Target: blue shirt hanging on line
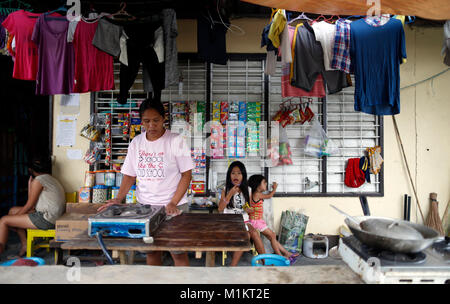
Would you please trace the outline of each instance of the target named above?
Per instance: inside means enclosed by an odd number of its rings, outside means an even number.
[[[378,26],[370,25],[363,19],[358,20],[351,23],[351,40],[350,47],[351,61],[354,67],[355,81],[355,99],[354,110],[376,115],[394,115],[400,113],[400,68],[399,66],[402,62],[402,58],[406,58],[405,36],[401,20],[391,18],[386,24]]]

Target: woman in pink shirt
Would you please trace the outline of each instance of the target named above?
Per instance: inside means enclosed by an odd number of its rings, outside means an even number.
[[[136,183],[137,187],[136,192],[137,201],[142,204],[161,205],[165,206],[167,215],[178,215],[183,211],[188,212],[187,192],[192,176],[192,170],[195,166],[191,157],[191,150],[182,137],[164,128],[165,113],[163,104],[159,101],[148,99],[142,102],[139,111],[142,123],[146,131],[134,138],[129,146],[126,158],[121,170],[123,177],[117,198],[110,200],[97,211],[101,211],[113,204],[120,204],[125,198],[130,188]],[[170,252],[176,266],[189,266],[188,252]],[[147,265],[162,265],[161,251],[147,252]]]

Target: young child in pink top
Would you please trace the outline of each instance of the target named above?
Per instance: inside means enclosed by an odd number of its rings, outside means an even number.
[[[268,238],[276,254],[284,256],[290,260],[292,264],[296,259],[299,254],[297,253],[292,253],[286,250],[278,241],[275,234],[267,225],[263,218],[263,207],[264,199],[272,198],[276,191],[277,185],[276,181],[273,184],[272,191],[268,194],[264,194],[267,190],[267,182],[264,176],[260,175],[253,175],[248,179],[248,184],[251,189],[251,193],[250,204],[243,205],[244,210],[248,213],[250,224],[262,234]]]

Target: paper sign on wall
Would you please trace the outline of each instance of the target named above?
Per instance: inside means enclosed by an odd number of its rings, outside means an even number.
[[[60,103],[61,107],[60,110],[60,114],[65,115],[75,114],[79,114],[80,110],[80,94],[70,94],[68,95],[61,95]]]
[[[56,144],[59,148],[59,146],[74,146],[76,138],[76,120],[77,120],[76,116],[64,115],[59,115],[57,121],[56,140]]]

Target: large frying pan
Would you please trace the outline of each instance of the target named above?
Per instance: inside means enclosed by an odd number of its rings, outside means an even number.
[[[422,234],[423,239],[418,240],[393,238],[380,235],[363,230],[361,227],[348,218],[345,219],[345,222],[355,237],[360,241],[365,244],[375,248],[387,250],[395,252],[406,253],[414,253],[422,251],[432,245],[436,241],[440,240],[441,238],[438,232],[426,226],[409,222],[410,221],[395,220],[383,217],[367,216],[362,216],[358,217],[353,217],[356,221],[361,222],[370,219],[377,219],[394,221],[413,228]]]
[[[423,225],[413,223],[409,221],[400,220],[396,220],[384,217],[370,216],[367,203],[363,204],[362,200],[361,205],[366,205],[367,209],[363,208],[365,215],[359,217],[351,216],[331,204],[330,206],[346,217],[345,222],[355,237],[364,244],[376,248],[395,252],[406,253],[415,253],[423,250],[442,238],[436,230]],[[370,226],[367,222],[371,222]]]

